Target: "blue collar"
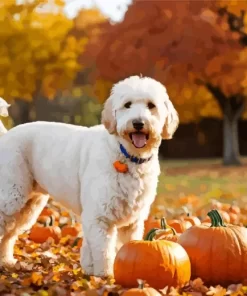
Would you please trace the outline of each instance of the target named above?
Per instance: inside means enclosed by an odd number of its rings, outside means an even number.
[[[149,158],[140,158],[133,156],[130,155],[121,143],[120,145],[120,149],[123,155],[128,159],[130,159],[130,161],[137,164],[141,164],[149,161],[152,157],[151,155]]]

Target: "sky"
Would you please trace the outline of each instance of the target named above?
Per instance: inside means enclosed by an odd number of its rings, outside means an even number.
[[[65,0],[66,6],[65,5],[65,10],[66,14],[70,17],[74,17],[81,8],[85,8],[98,7],[102,12],[104,14],[108,17],[114,22],[121,21],[126,11],[128,6],[132,1],[133,0]]]

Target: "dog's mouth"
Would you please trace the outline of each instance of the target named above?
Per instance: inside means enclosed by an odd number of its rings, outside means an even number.
[[[147,141],[149,138],[149,134],[146,134],[142,132],[132,132],[134,133],[130,133],[129,136],[131,140],[133,145],[137,148],[141,148],[145,147],[146,143],[147,145]]]

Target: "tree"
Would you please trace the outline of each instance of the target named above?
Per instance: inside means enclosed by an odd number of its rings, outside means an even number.
[[[110,80],[114,82],[129,75],[138,74],[148,75],[158,79],[165,84],[179,112],[182,122],[194,121],[206,116],[223,117],[224,131],[224,141],[223,160],[225,165],[233,165],[240,164],[239,154],[237,124],[240,117],[244,115],[246,103],[247,35],[247,2],[222,0],[212,1],[145,1],[135,0],[128,10],[122,23],[113,26],[103,37],[104,46],[97,59],[98,74],[101,78]],[[170,65],[171,69],[168,75],[166,71]]]
[[[81,92],[85,95],[89,97],[96,98],[101,103],[103,103],[112,86],[112,81],[108,81],[107,79],[102,79],[99,77],[97,77],[97,58],[102,49],[104,42],[101,42],[104,35],[111,29],[111,25],[109,21],[96,7],[92,9],[81,9],[78,14],[74,20],[74,25],[71,33],[76,39],[83,38],[87,38],[88,41],[85,47],[85,49],[81,54],[79,58],[79,62],[83,67],[78,73],[75,82],[77,89],[81,88]]]
[[[87,39],[83,38],[79,40],[68,34],[73,25],[73,21],[68,19],[63,13],[64,3],[60,0],[55,0],[51,2],[47,0],[22,1],[20,5],[15,1],[3,0],[0,5],[0,95],[10,102],[14,100],[19,99],[25,102],[32,102],[38,95],[43,94],[50,99],[54,97],[58,90],[61,90],[69,86],[73,81],[77,72],[81,67],[78,61],[78,57],[84,49]],[[28,121],[29,109],[31,104],[22,103],[29,108],[23,109],[24,115],[21,121]]]

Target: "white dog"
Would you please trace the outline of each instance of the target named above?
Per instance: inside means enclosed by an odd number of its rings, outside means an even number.
[[[158,150],[162,139],[171,139],[178,125],[178,116],[163,85],[153,79],[145,77],[132,76],[116,84],[105,104],[102,114],[102,125],[86,128],[60,123],[37,122],[20,125],[12,129],[0,138],[0,265],[10,266],[16,263],[13,254],[13,247],[18,235],[32,226],[46,204],[50,193],[59,202],[81,216],[81,220],[84,234],[83,245],[81,252],[81,265],[86,274],[98,276],[108,276],[113,274],[113,264],[115,256],[115,249],[130,240],[141,240],[143,235],[144,221],[148,216],[150,207],[154,200],[160,171],[158,157]],[[128,171],[120,172],[113,164],[117,161],[122,162]],[[30,193],[37,190],[48,195],[31,195]]]

